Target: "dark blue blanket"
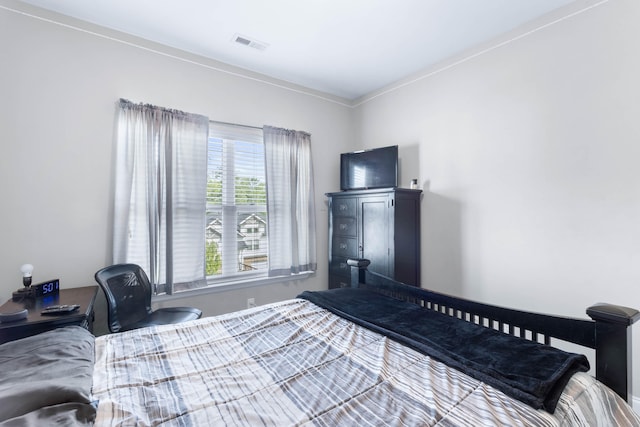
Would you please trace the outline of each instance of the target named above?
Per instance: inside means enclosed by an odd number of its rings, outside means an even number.
[[[538,409],[542,408],[553,413],[563,389],[574,372],[590,370],[586,356],[565,352],[552,347],[502,333],[493,329],[484,327],[433,311],[424,309],[416,305],[378,294],[364,289],[343,288],[317,292],[305,291],[297,297],[310,301],[342,317],[375,331],[436,359],[479,380],[491,385],[508,395]]]

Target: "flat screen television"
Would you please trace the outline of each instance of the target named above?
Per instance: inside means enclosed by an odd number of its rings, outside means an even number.
[[[346,153],[342,153],[340,161],[341,166],[340,179],[340,187],[342,191],[359,189],[363,189],[397,187],[398,177],[398,145]]]

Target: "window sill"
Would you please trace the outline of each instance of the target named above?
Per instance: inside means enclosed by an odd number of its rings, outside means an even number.
[[[230,280],[223,282],[219,282],[209,281],[209,285],[201,288],[186,290],[170,295],[161,295],[153,297],[153,302],[159,302],[175,300],[183,298],[189,298],[200,295],[211,294],[254,287],[305,279],[311,277],[316,272],[305,272],[294,275],[271,277],[238,278],[234,280]]]

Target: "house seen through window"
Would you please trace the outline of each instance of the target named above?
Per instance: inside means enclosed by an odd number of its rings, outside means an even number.
[[[208,168],[207,179],[205,240],[206,244],[206,274],[209,282],[221,281],[239,275],[266,275],[268,268],[268,251],[266,188],[264,150],[261,129],[215,124],[211,124],[208,145]]]

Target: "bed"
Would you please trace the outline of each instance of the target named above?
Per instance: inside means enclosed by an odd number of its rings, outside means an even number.
[[[459,426],[498,425],[547,426],[640,425],[640,418],[625,401],[630,397],[630,325],[640,317],[638,310],[602,304],[587,309],[593,320],[572,319],[529,313],[486,305],[403,285],[366,270],[367,260],[351,260],[352,287],[302,294],[297,298],[238,312],[175,325],[159,326],[97,337],[75,326],[0,345],[0,363],[11,370],[10,380],[0,379],[0,419],[11,425],[55,423],[70,425],[123,426],[278,425],[392,425]],[[596,349],[596,379],[587,373],[589,366],[585,356],[549,347],[552,337]],[[19,369],[36,363],[38,368],[21,376]],[[41,373],[60,374],[62,379],[49,378]],[[54,357],[43,358],[44,349]]]

